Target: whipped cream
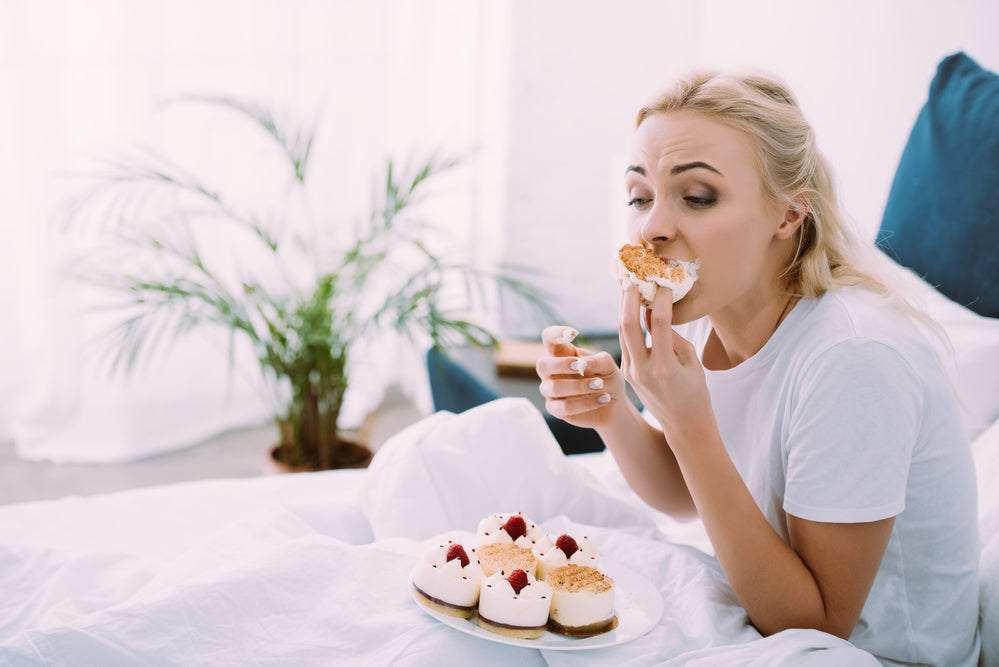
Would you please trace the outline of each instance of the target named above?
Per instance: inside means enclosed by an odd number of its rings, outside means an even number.
[[[538,578],[544,580],[549,572],[553,569],[569,564],[598,568],[599,563],[599,557],[591,541],[585,535],[581,540],[576,540],[577,550],[568,557],[555,543],[550,536],[546,535],[534,545],[532,551],[538,560],[537,573]]]
[[[508,514],[499,513],[490,515],[481,520],[477,529],[476,541],[478,545],[497,543],[512,543],[522,548],[531,549],[537,541],[545,537],[545,532],[534,522],[517,512]],[[503,527],[512,516],[519,516],[524,519],[526,527],[526,533],[514,539]]]
[[[477,604],[483,574],[479,564],[472,552],[468,550],[469,564],[463,567],[460,560],[456,558],[449,561],[445,558],[452,542],[430,548],[415,566],[412,573],[412,582],[421,591],[427,595],[449,604],[465,607],[473,607]]]
[[[478,610],[480,617],[492,622],[526,628],[543,626],[547,624],[552,597],[552,589],[546,582],[537,580],[532,574],[527,574],[528,584],[517,594],[503,574],[497,573],[482,580],[480,587]]]

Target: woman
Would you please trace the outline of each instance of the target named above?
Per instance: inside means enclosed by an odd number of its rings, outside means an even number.
[[[686,297],[674,304],[669,289],[660,289],[651,308],[643,309],[636,286],[624,286],[619,321],[621,368],[606,353],[594,354],[573,346],[560,326],[544,331],[548,354],[537,363],[549,412],[567,422],[597,429],[632,488],[652,507],[676,517],[700,518],[728,580],[754,625],[765,635],[791,628],[815,628],[848,639],[888,664],[977,665],[977,532],[975,475],[958,405],[940,363],[910,310],[861,265],[861,253],[839,215],[828,169],[793,96],[782,84],[765,76],[706,74],[689,77],[639,112],[634,157],[626,172],[630,243],[650,246],[659,257],[700,262],[699,279]],[[658,427],[642,417],[624,394],[627,380]]]

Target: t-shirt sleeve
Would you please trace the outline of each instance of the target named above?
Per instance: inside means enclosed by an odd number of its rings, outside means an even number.
[[[905,508],[906,485],[921,415],[922,389],[916,373],[898,352],[881,342],[864,339],[852,339],[839,343],[825,351],[804,369],[794,399],[784,453],[786,464],[784,511],[807,520],[840,523],[869,522],[896,516]]]

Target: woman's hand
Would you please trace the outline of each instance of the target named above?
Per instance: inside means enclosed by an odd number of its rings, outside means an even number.
[[[646,311],[646,327],[651,333],[651,345],[647,345],[641,322],[642,311],[639,289],[628,282],[623,291],[619,321],[619,332],[622,350],[621,371],[645,407],[661,423],[668,440],[676,430],[702,419],[714,420],[703,369],[692,344],[675,333],[672,328],[672,292],[667,288],[659,288],[652,308]]]
[[[553,326],[545,329],[541,335],[547,353],[537,361],[536,370],[541,379],[540,392],[546,399],[546,408],[550,414],[571,424],[581,427],[599,428],[609,425],[618,400],[626,401],[624,380],[612,357],[606,352],[595,353],[573,346],[572,341],[578,332],[566,326]]]

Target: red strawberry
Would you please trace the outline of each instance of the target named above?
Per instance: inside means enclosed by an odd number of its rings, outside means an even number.
[[[460,561],[462,568],[468,565],[470,561],[462,545],[455,543],[450,546],[446,555],[446,561],[450,561],[456,559]]]
[[[527,573],[521,569],[515,569],[506,579],[513,589],[516,594],[520,593],[522,589],[528,585]]]
[[[527,529],[526,523],[522,516],[518,515],[511,515],[502,527],[515,542],[520,537],[526,535]]]
[[[556,547],[563,551],[566,557],[570,558],[579,548],[575,540],[570,535],[562,534],[557,539],[555,543]]]

